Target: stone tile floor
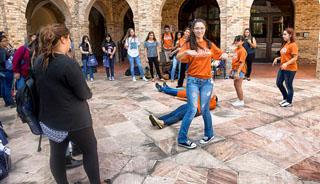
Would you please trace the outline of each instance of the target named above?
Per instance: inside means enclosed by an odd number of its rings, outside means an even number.
[[[295,80],[295,99],[294,106],[289,108],[280,108],[277,104],[282,99],[273,79],[260,78],[244,83],[245,99],[247,105],[243,108],[233,108],[230,103],[236,97],[232,80],[215,80],[215,92],[218,96],[220,101],[217,109],[212,112],[217,138],[209,145],[190,151],[177,147],[176,138],[180,123],[160,130],[152,127],[148,119],[149,112],[159,115],[171,111],[185,102],[180,101],[170,96],[157,92],[152,82],[132,82],[127,78],[111,82],[104,80],[101,73],[94,82],[89,83],[94,95],[89,102],[94,123],[95,132],[98,142],[98,148],[101,172],[102,177],[111,179],[116,184],[180,184],[184,183],[233,184],[296,184],[311,184],[320,183],[320,81],[313,79],[304,80],[300,79]],[[12,154],[13,169],[9,177],[1,182],[13,184],[30,183],[54,183],[48,166],[49,158],[49,146],[46,137],[42,143],[42,151],[38,154],[37,149],[38,137],[31,134],[27,126],[16,119],[15,110],[6,108],[0,103],[0,118],[10,138],[10,146]],[[201,117],[196,117],[192,123],[189,134],[191,140],[199,140],[203,134],[203,122]],[[70,182],[81,181],[88,183],[82,167],[68,171]]]

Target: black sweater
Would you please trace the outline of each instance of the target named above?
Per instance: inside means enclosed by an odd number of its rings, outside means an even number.
[[[41,64],[44,57],[40,56],[36,59],[34,69],[34,75],[36,82],[36,86],[39,97],[40,109],[39,116],[39,120],[49,127],[56,130],[73,131],[78,130],[92,126],[92,120],[88,104],[86,100],[91,98],[92,94],[83,76],[80,66],[75,61],[64,55],[60,54],[55,54],[55,57],[50,58],[47,70],[44,70]]]

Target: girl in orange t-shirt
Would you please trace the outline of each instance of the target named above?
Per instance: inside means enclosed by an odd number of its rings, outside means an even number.
[[[298,47],[296,43],[295,42],[295,34],[293,29],[291,28],[287,28],[283,33],[283,37],[284,43],[280,51],[280,57],[275,58],[273,63],[273,67],[279,60],[281,61],[280,68],[278,72],[276,84],[282,94],[283,98],[283,100],[278,104],[282,107],[288,107],[292,106],[293,95],[294,93],[293,84],[293,80],[298,69],[297,61],[298,57]],[[285,82],[286,86],[286,88],[284,87],[283,82]]]
[[[245,77],[246,71],[246,61],[247,53],[244,47],[243,48],[244,38],[242,35],[235,36],[234,43],[237,48],[235,50],[235,54],[233,58],[232,63],[231,78],[235,79],[234,80],[234,86],[237,94],[238,100],[231,104],[234,105],[232,106],[239,107],[244,106],[243,92],[242,87],[243,78]]]
[[[209,104],[213,88],[213,84],[211,70],[211,59],[221,59],[221,57],[225,58],[227,54],[225,54],[210,41],[204,37],[206,30],[206,22],[201,19],[196,19],[192,24],[191,32],[190,37],[186,44],[182,47],[177,56],[177,59],[184,63],[188,63],[188,74],[186,92],[187,90],[187,112],[183,118],[178,137],[178,145],[190,149],[197,148],[197,145],[189,140],[187,134],[188,134],[188,130],[193,119],[197,112],[198,103],[198,99],[200,96],[200,101],[202,116],[204,120],[205,133],[204,137],[200,140],[200,144],[204,145],[208,143],[214,139],[214,133],[212,124],[212,120],[209,108]]]

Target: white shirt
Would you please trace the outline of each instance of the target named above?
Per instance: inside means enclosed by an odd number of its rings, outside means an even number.
[[[140,43],[137,37],[133,38],[134,37],[129,37],[128,39],[127,37],[125,44],[128,48],[127,53],[128,51],[128,55],[132,57],[136,57],[139,56],[139,49]]]

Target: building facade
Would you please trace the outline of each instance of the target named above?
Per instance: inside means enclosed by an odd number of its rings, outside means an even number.
[[[317,70],[317,77],[320,78],[320,0],[22,0],[18,1],[6,0],[0,0],[0,29],[6,32],[15,46],[23,44],[27,34],[38,32],[41,26],[55,22],[64,23],[70,28],[72,37],[76,46],[80,43],[82,35],[89,35],[95,52],[99,55],[101,52],[100,46],[106,32],[110,33],[115,41],[121,40],[128,28],[134,27],[141,41],[144,40],[149,31],[154,31],[159,39],[164,25],[170,25],[173,31],[182,30],[189,25],[194,18],[202,18],[206,20],[208,24],[208,29],[207,36],[223,49],[227,50],[231,48],[234,36],[241,34],[245,28],[250,27],[258,42],[257,55],[257,62],[271,62],[281,46],[281,33],[287,27],[293,27],[297,34],[297,40],[300,50],[299,62],[303,64],[308,63],[316,64],[314,69]]]

